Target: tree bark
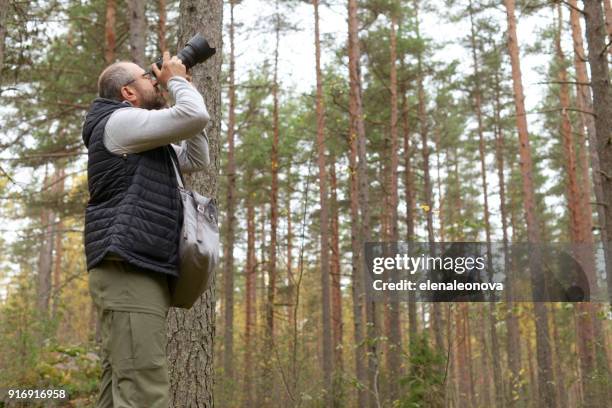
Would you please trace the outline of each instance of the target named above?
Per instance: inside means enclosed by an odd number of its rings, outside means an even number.
[[[213,341],[215,333],[215,292],[216,280],[213,274],[209,288],[190,310],[171,309],[168,316],[168,344],[167,349],[170,365],[171,407],[212,407],[214,375],[213,370]],[[184,43],[197,32],[201,32],[217,50],[216,54],[205,63],[193,68],[193,83],[203,95],[211,118],[207,130],[209,140],[210,164],[208,170],[186,177],[192,189],[212,197],[217,197],[217,176],[219,168],[219,143],[221,116],[221,74],[222,52],[222,21],[223,5],[221,0],[181,0],[179,7],[179,42]]]
[[[368,383],[368,376],[364,360],[366,356],[367,350],[364,344],[363,312],[365,301],[364,275],[361,274],[360,260],[361,256],[359,209],[359,188],[357,170],[357,133],[352,120],[349,126],[349,136],[348,140],[349,148],[350,205],[351,225],[351,247],[352,259],[351,263],[353,314],[354,334],[355,369],[357,380],[361,386],[357,387],[358,407],[368,407],[370,395],[367,389]]]
[[[412,150],[410,146],[410,136],[408,118],[408,107],[407,103],[406,90],[402,86],[402,124],[404,151],[404,180],[406,207],[406,241],[411,242],[414,238],[414,184],[411,164]],[[409,292],[408,298],[409,342],[412,347],[418,331],[417,324],[417,312],[416,308],[415,297],[413,293]]]
[[[234,241],[236,217],[235,193],[236,185],[236,169],[234,156],[235,122],[235,108],[236,104],[235,83],[235,58],[234,35],[234,1],[230,1],[230,10],[229,39],[229,73],[228,96],[229,101],[228,112],[228,120],[227,141],[228,139],[226,174],[228,181],[226,195],[227,216],[224,245],[224,301],[224,343],[223,366],[225,379],[231,382],[234,378],[233,359],[234,315]]]
[[[559,67],[558,78],[560,85],[559,97],[561,108],[561,119],[560,130],[564,155],[565,168],[567,177],[566,181],[567,195],[570,225],[570,236],[572,241],[577,242],[584,242],[586,233],[583,227],[583,218],[580,213],[579,208],[579,191],[577,179],[577,168],[575,146],[575,142],[573,136],[573,131],[568,110],[570,106],[567,72],[565,68],[565,58],[564,53],[561,47],[562,17],[561,6],[557,3],[558,23],[558,29],[555,38],[555,47],[557,62]]]
[[[603,51],[605,46],[605,38],[603,14],[600,2],[593,0],[584,0],[584,14],[589,54],[588,58],[591,74],[591,87],[593,91],[593,110],[595,118],[595,132],[597,136],[597,148],[602,179],[602,185],[604,212],[606,223],[605,227],[608,239],[612,236],[612,145],[610,141],[612,129],[612,94],[610,90],[610,83],[607,56]],[[609,298],[612,302],[612,283],[608,267],[608,290]],[[609,251],[610,241],[605,243],[605,248]]]
[[[423,172],[423,180],[424,198],[426,209],[426,220],[428,236],[428,241],[431,243],[435,242],[435,238],[433,228],[433,211],[432,189],[430,173],[428,137],[428,128],[426,108],[426,103],[424,87],[424,76],[422,64],[422,52],[419,52],[417,58],[417,68],[418,82],[417,86],[418,98],[418,115],[422,144]],[[432,303],[432,319],[435,343],[437,351],[441,351],[444,347],[442,332],[442,321],[439,303]],[[419,0],[415,0],[415,25],[417,39],[420,39],[419,18]]]
[[[599,155],[597,149],[597,139],[594,115],[586,112],[593,112],[592,95],[590,85],[579,85],[589,83],[586,66],[586,54],[584,50],[582,31],[579,21],[580,17],[576,0],[569,0],[570,8],[570,18],[574,50],[574,65],[578,84],[576,86],[577,106],[580,111],[581,129],[586,129],[588,137],[589,154],[591,163],[594,195],[597,203],[596,208],[598,219],[601,241],[604,247],[604,258],[607,278],[607,282],[612,282],[612,260],[607,243],[609,242],[606,224],[605,201]],[[588,189],[587,177],[584,177],[584,183],[582,205],[590,201],[590,193]],[[612,285],[608,284],[608,290],[609,298],[612,299]],[[589,217],[592,209],[589,204],[585,211]],[[585,169],[588,175],[588,169],[585,164]]]
[[[6,17],[7,17],[9,6],[9,0],[0,0],[0,78],[2,77],[1,73],[3,68],[4,58],[5,44],[5,40],[7,29]]]
[[[387,242],[396,242],[398,238],[398,184],[397,171],[399,158],[398,153],[398,114],[397,53],[397,37],[396,33],[397,17],[395,12],[391,10],[390,45],[390,78],[389,82],[390,90],[390,143],[389,156],[390,166],[387,170],[387,191],[385,195],[387,206],[385,210],[387,221],[387,230],[385,235]],[[387,300],[385,307],[386,336],[388,337],[386,356],[386,362],[389,379],[389,401],[395,401],[399,396],[399,390],[400,360],[397,355],[401,350],[401,341],[399,303]]]
[[[520,388],[521,386],[520,378],[521,372],[521,358],[520,335],[518,321],[515,311],[515,305],[512,301],[512,293],[513,289],[511,275],[512,267],[509,260],[508,218],[506,203],[506,184],[504,172],[504,137],[501,118],[501,81],[499,77],[499,69],[496,67],[494,75],[495,87],[494,113],[495,121],[496,145],[495,155],[496,155],[497,174],[499,182],[500,216],[502,225],[502,240],[504,252],[504,266],[507,276],[506,292],[507,308],[506,315],[507,339],[506,347],[508,359],[508,365],[510,377],[508,381],[508,388],[506,397],[507,405],[512,408],[522,395]]]
[[[158,26],[158,45],[160,53],[163,54],[163,52],[167,51],[166,36],[166,22],[167,18],[166,7],[166,0],[158,0],[158,6],[159,10],[158,13],[159,17]],[[231,4],[233,8],[234,3],[232,0]]]
[[[255,213],[252,195],[253,193],[249,191],[246,197],[247,217],[247,247],[245,297],[245,331],[244,340],[245,344],[244,361],[244,368],[243,406],[253,406],[253,353],[255,349],[253,342],[253,335],[255,334],[256,316],[256,279],[257,273],[255,243]],[[250,186],[252,182],[252,173],[249,169],[246,176],[247,186]]]
[[[562,22],[562,10],[560,4],[557,4],[558,29],[555,41],[556,56],[559,66],[560,100],[562,110],[561,127],[562,140],[567,177],[567,191],[570,226],[570,241],[582,243],[592,242],[592,238],[585,219],[585,212],[580,210],[581,204],[577,176],[576,154],[574,150],[575,143],[568,111],[570,104],[564,53],[561,46]],[[593,380],[592,373],[594,368],[593,329],[592,306],[585,304],[577,304],[578,316],[577,348],[582,370],[582,380],[585,391],[584,406],[591,407],[596,406],[597,394],[597,388]],[[593,271],[594,266],[591,261],[583,256],[580,260],[584,266],[587,262],[592,265],[586,268],[588,273]],[[562,380],[558,379],[557,384],[561,386]],[[558,403],[563,404],[562,399]]]
[[[53,270],[53,293],[52,316],[57,316],[60,300],[60,293],[62,269],[63,251],[63,221],[61,215],[58,220],[55,237],[54,248],[55,250]],[[55,192],[56,196],[63,196],[65,184],[65,171],[63,165],[57,164],[58,167],[56,171],[57,176],[54,185]]]
[[[468,354],[469,334],[467,330],[466,311],[468,303],[457,303],[455,313],[456,337],[457,375],[459,395],[457,399],[458,407],[463,408],[468,408],[473,406],[471,387],[472,389],[469,367],[472,362],[468,359],[469,353]]]
[[[558,407],[560,408],[564,408],[568,407],[568,391],[565,384],[565,378],[563,366],[563,353],[560,346],[561,340],[558,331],[558,326],[556,316],[556,306],[553,304],[551,312],[551,319],[553,334],[555,341],[553,342],[555,359],[553,359],[555,372],[557,393]]]
[[[104,53],[105,61],[107,65],[111,64],[115,60],[116,38],[115,28],[116,20],[116,0],[107,0],[106,3],[105,35],[105,49]]]
[[[523,198],[527,227],[528,241],[534,245],[534,251],[530,252],[529,263],[533,287],[536,291],[544,287],[544,277],[541,273],[541,256],[537,246],[541,238],[539,222],[536,211],[535,198],[535,191],[533,183],[533,165],[531,155],[525,109],[519,54],[518,41],[516,31],[515,0],[504,0],[507,12],[508,28],[508,50],[511,58],[514,95],[516,114],[516,123],[519,135],[519,151],[522,180]],[[536,330],[539,392],[539,404],[543,407],[554,407],[556,403],[554,382],[552,370],[550,343],[550,338],[548,330],[548,315],[546,305],[541,302],[534,302],[534,313]]]
[[[492,262],[491,235],[490,216],[488,200],[488,190],[485,147],[482,107],[482,95],[480,85],[480,73],[476,40],[476,28],[474,24],[473,15],[474,14],[472,1],[470,0],[469,4],[470,24],[470,39],[472,51],[474,78],[474,105],[477,118],[477,129],[479,140],[479,153],[482,185],[484,200],[484,210],[485,233],[487,248],[487,254],[489,278],[492,278],[493,267]],[[503,389],[500,358],[492,358],[494,386],[494,395],[496,406],[503,407]],[[488,304],[489,312],[487,316],[491,338],[491,346],[495,354],[499,349],[499,342],[497,336],[495,310],[495,305],[491,300]]]
[[[366,143],[361,91],[361,83],[359,63],[360,57],[360,47],[358,31],[359,24],[357,12],[357,0],[348,0],[348,43],[349,65],[349,105],[350,127],[349,134],[351,139],[355,139],[358,157],[357,172],[357,180],[359,187],[355,192],[359,195],[358,200],[360,212],[360,227],[357,246],[353,247],[353,251],[361,251],[364,242],[368,241],[370,234],[369,196],[368,171],[366,149]],[[368,341],[367,343],[368,369],[367,374],[369,391],[374,398],[370,398],[370,406],[374,406],[377,401],[378,392],[375,378],[378,370],[376,343],[372,341],[376,335],[375,304],[365,299],[365,306],[366,328]],[[358,262],[357,267],[362,275],[365,283],[367,271],[362,262]]]
[[[312,0],[314,11],[314,29],[316,85],[317,144],[319,179],[320,219],[320,255],[322,302],[322,349],[323,353],[322,360],[323,379],[325,390],[326,405],[331,405],[333,400],[332,374],[333,366],[332,340],[330,298],[329,267],[329,217],[327,183],[326,164],[325,131],[325,116],[323,98],[323,84],[320,59],[321,55],[319,27],[319,0]]]
[[[273,136],[271,158],[271,197],[270,220],[270,241],[268,265],[268,286],[266,310],[266,339],[269,349],[272,350],[274,334],[274,306],[276,290],[276,260],[277,254],[276,250],[277,240],[278,208],[278,179],[279,157],[278,153],[279,137],[279,123],[278,68],[279,52],[280,30],[280,20],[278,0],[276,1],[275,22],[275,39],[274,62],[274,69],[272,89],[273,103]],[[266,371],[272,368],[267,366]],[[271,374],[267,372],[266,375]]]
[[[40,217],[42,233],[40,241],[41,243],[38,259],[38,269],[37,292],[36,305],[41,317],[48,317],[49,305],[52,287],[53,254],[54,234],[54,227],[55,215],[51,209],[47,208],[42,208]],[[49,194],[49,191],[54,182],[54,176],[48,176],[49,167],[48,163],[45,168],[45,175],[43,183],[43,194]]]
[[[145,6],[146,2],[143,0],[126,0],[129,14],[129,40],[131,61],[142,67],[145,67],[145,52],[147,28],[147,22],[145,12]]]
[[[339,221],[339,215],[337,193],[337,180],[335,166],[335,159],[332,155],[329,162],[330,173],[331,211],[331,257],[330,270],[332,290],[332,325],[333,337],[334,367],[335,373],[340,374],[343,370],[343,354],[342,350],[343,338],[342,296],[341,285],[340,250]]]

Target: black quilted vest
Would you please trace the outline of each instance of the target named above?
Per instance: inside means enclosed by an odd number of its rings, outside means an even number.
[[[103,142],[105,126],[110,116],[116,110],[128,106],[124,103],[97,97],[86,117],[82,134],[84,142],[88,149],[88,185],[90,198],[86,209],[84,238],[88,270],[94,268],[109,252],[133,265],[157,272],[178,276],[178,246],[182,217],[182,208],[171,156],[175,154],[171,147],[166,146],[135,154],[117,155],[107,150]]]

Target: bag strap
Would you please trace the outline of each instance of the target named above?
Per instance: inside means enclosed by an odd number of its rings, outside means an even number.
[[[169,154],[175,171],[175,175],[177,179],[178,186],[182,188],[184,188],[184,183],[182,175],[176,163],[174,158],[175,156],[174,148],[170,145],[167,147],[173,151],[169,151]]]

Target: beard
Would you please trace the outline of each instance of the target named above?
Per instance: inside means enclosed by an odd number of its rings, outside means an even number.
[[[150,90],[142,91],[143,98],[141,107],[145,109],[154,110],[158,110],[166,107],[167,103],[161,91],[157,85]]]

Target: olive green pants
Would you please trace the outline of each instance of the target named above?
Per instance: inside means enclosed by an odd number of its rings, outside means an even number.
[[[170,298],[166,276],[162,274],[143,270],[121,261],[105,260],[89,272],[89,287],[100,321],[102,344],[102,372],[99,397],[95,407],[102,408],[167,408],[169,399],[169,384],[166,351],[166,316],[169,308]]]

